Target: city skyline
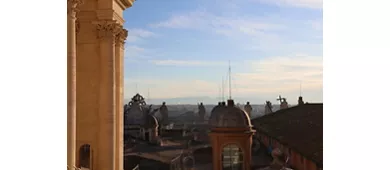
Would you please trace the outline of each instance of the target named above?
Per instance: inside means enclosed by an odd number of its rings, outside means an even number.
[[[159,2],[137,1],[134,7],[124,12],[125,26],[129,33],[125,47],[125,73],[124,98],[128,99],[138,92],[147,97],[149,93],[151,99],[165,98],[194,98],[204,96],[212,98],[220,98],[222,79],[225,78],[225,100],[228,96],[228,85],[227,81],[228,61],[231,60],[232,74],[232,98],[256,98],[265,101],[256,103],[263,103],[267,100],[273,101],[279,94],[287,98],[292,105],[300,94],[309,102],[322,102],[322,2],[312,1],[289,1],[285,3],[278,1],[257,0],[229,1],[216,0],[212,1],[204,0],[195,0],[193,1],[181,1]]]

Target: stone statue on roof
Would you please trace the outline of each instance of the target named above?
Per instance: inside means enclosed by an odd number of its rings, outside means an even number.
[[[283,97],[283,100],[280,105],[280,109],[284,109],[288,108],[288,104],[285,97],[284,99]]]
[[[244,107],[245,112],[247,113],[249,117],[251,117],[251,113],[253,109],[252,108],[249,101],[248,101],[246,105]]]
[[[269,114],[273,112],[272,109],[273,107],[271,102],[270,101],[266,101],[265,108],[265,114]]]
[[[166,102],[163,102],[159,109],[159,111],[161,115],[162,119],[161,122],[164,124],[166,124],[168,120],[168,109],[166,105]]]
[[[206,115],[206,110],[202,102],[201,102],[199,106],[198,104],[198,112],[200,121],[203,122],[204,121],[205,113]]]

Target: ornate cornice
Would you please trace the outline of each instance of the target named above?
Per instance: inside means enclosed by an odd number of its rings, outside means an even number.
[[[75,18],[77,12],[79,11],[78,8],[79,5],[83,4],[83,0],[67,0],[67,14],[70,15],[70,16]]]
[[[128,8],[132,7],[133,4],[135,0],[115,0],[122,9],[123,10],[127,9]]]
[[[104,20],[95,22],[93,23],[96,25],[97,33],[97,37],[100,38],[115,38],[116,35],[122,30],[122,26],[119,24],[114,20]]]
[[[128,35],[128,31],[125,29],[121,29],[120,31],[116,36],[116,44],[122,46],[122,48]]]

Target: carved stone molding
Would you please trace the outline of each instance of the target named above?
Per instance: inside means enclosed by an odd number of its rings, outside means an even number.
[[[76,19],[75,24],[75,28],[76,34],[79,33],[80,29],[80,24],[79,20]]]
[[[117,21],[111,20],[105,20],[101,21],[94,22],[95,26],[96,24],[97,33],[97,37],[100,39],[113,38],[122,30],[122,26],[119,24],[115,22]]]
[[[78,8],[79,5],[83,4],[83,0],[67,0],[67,14],[72,17],[74,18],[76,17],[76,13],[79,11]]]
[[[118,45],[122,47],[124,46],[125,42],[126,39],[128,35],[128,31],[125,29],[121,29],[117,35],[116,36],[116,42],[115,40],[116,45]]]

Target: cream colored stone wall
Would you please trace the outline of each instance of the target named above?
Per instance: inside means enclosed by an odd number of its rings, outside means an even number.
[[[122,110],[123,86],[123,67],[124,41],[127,36],[127,32],[123,27],[123,10],[132,6],[133,0],[84,0],[84,4],[80,5],[76,15],[72,18],[68,11],[68,166],[72,167],[77,164],[79,149],[82,145],[87,144],[91,146],[91,170],[123,170],[123,114]],[[74,2],[70,4],[68,0],[68,9],[72,9]]]

